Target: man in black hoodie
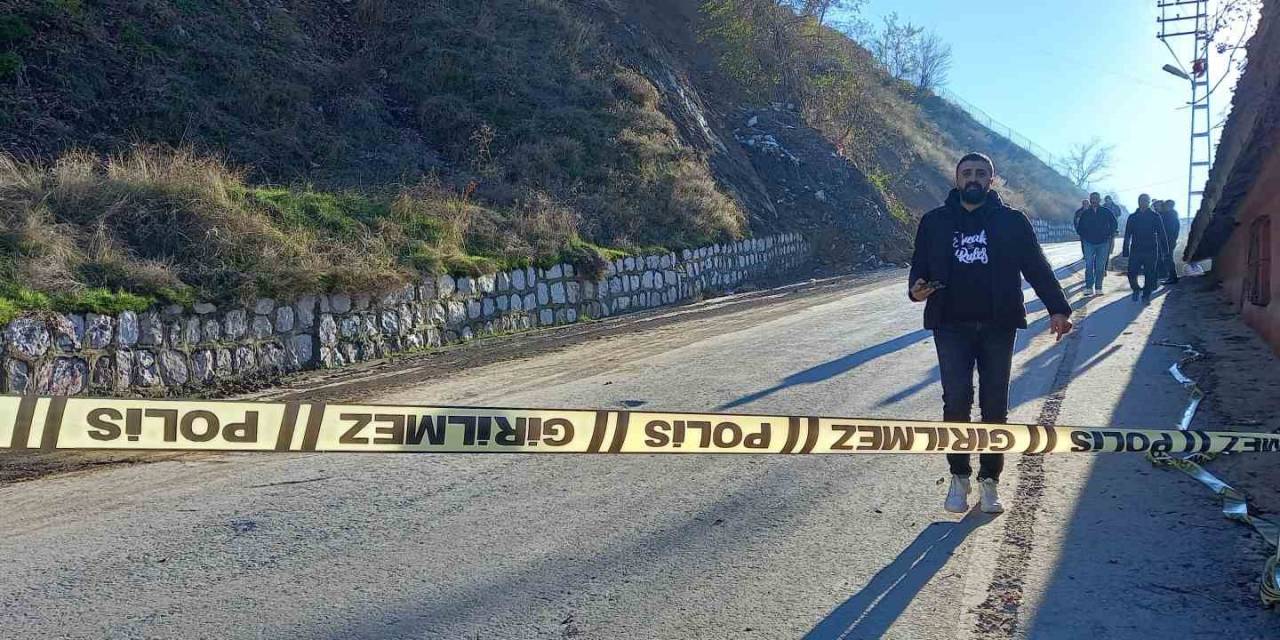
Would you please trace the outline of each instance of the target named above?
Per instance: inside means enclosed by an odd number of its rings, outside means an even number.
[[[1027,326],[1021,279],[1025,278],[1031,284],[1050,314],[1050,329],[1059,339],[1071,330],[1070,307],[1026,215],[1005,205],[990,187],[994,174],[993,162],[985,155],[972,153],[963,157],[956,168],[956,187],[950,193],[944,205],[924,215],[918,227],[909,277],[909,298],[915,302],[925,301],[924,327],[933,331],[943,392],[944,420],[970,423],[974,392],[973,375],[976,366],[979,379],[979,403],[984,424],[1007,422],[1009,384],[1016,331]],[[967,512],[972,468],[969,454],[948,454],[952,480],[945,507],[950,512]],[[1003,511],[996,488],[1004,461],[1003,454],[980,454],[979,478],[982,511],[992,513]]]
[[[1126,226],[1122,255],[1129,257],[1128,277],[1132,292],[1132,300],[1138,301],[1140,296],[1144,303],[1149,300],[1156,287],[1158,266],[1161,256],[1170,250],[1163,219],[1150,206],[1150,195],[1141,193],[1139,200],[1139,209],[1129,216]],[[1143,287],[1139,288],[1137,275],[1144,274]]]
[[[1086,296],[1094,294],[1101,295],[1103,291],[1103,281],[1113,245],[1113,240],[1118,226],[1114,215],[1111,210],[1102,206],[1100,193],[1095,192],[1090,195],[1090,207],[1085,209],[1076,220],[1075,228],[1081,240],[1085,265],[1085,285],[1084,292]]]
[[[1169,251],[1162,256],[1161,264],[1163,275],[1166,279],[1162,284],[1171,285],[1177,284],[1179,278],[1174,256],[1180,233],[1181,224],[1173,200],[1164,200],[1162,207],[1158,209],[1164,225]]]

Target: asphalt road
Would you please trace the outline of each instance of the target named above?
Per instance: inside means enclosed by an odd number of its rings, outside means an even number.
[[[967,638],[1276,638],[1280,618],[1257,610],[1251,590],[1261,547],[1244,528],[1224,522],[1202,487],[1179,475],[1153,470],[1139,456],[1011,458],[1003,484],[1008,513],[998,517],[944,514],[946,466],[941,456],[541,456],[232,455],[187,458],[52,477],[0,487],[0,637],[5,638]],[[366,401],[524,406],[616,407],[918,418],[940,418],[940,393],[931,339],[920,327],[920,306],[906,302],[902,277],[815,296],[781,297],[773,304],[634,329],[514,361],[493,363],[380,392]],[[1182,410],[1182,391],[1162,374],[1177,352],[1148,345],[1161,307],[1132,305],[1112,277],[1108,296],[1085,304],[1081,332],[1055,345],[1040,311],[1018,341],[1012,395],[1014,420],[1170,427]],[[1057,267],[1076,261],[1079,248],[1067,243],[1048,250]]]

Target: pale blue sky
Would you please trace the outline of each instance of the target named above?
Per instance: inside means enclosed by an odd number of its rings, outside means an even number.
[[[1094,187],[1116,192],[1125,205],[1134,208],[1140,192],[1177,200],[1179,212],[1187,216],[1186,205],[1188,140],[1191,116],[1185,106],[1191,96],[1188,82],[1160,70],[1174,58],[1156,36],[1157,0],[988,0],[984,2],[957,2],[953,0],[869,0],[862,15],[878,26],[882,15],[895,11],[904,19],[937,31],[953,48],[954,60],[948,88],[1009,127],[1057,155],[1096,135],[1115,147],[1112,175]],[[1210,97],[1214,124],[1218,123],[1229,108],[1235,73]],[[1216,81],[1226,68],[1226,54],[1210,58],[1211,81]],[[1191,37],[1171,42],[1189,68]]]

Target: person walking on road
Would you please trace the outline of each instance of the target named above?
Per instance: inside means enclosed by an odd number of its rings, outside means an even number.
[[[1120,229],[1120,223],[1123,213],[1123,208],[1117,203],[1113,199],[1111,195],[1104,196],[1103,206],[1112,213],[1116,221],[1116,231],[1109,246],[1107,254],[1109,256],[1114,254],[1115,237],[1119,235]]]
[[[1009,386],[1016,331],[1027,327],[1021,279],[1029,281],[1050,314],[1050,330],[1060,339],[1072,329],[1070,304],[1040,246],[1029,219],[1022,212],[1004,205],[997,193],[989,187],[996,173],[991,159],[981,153],[965,154],[956,167],[955,186],[943,205],[925,214],[918,225],[908,283],[910,300],[924,303],[924,327],[933,332],[943,393],[943,418],[951,422],[970,422],[974,393],[974,369],[979,378],[979,403],[983,424],[1007,423]],[[1003,511],[997,485],[1004,465],[1004,454],[984,453],[979,456],[980,509],[990,514]],[[970,454],[947,454],[952,478],[944,509],[957,513],[967,511],[972,471]]]
[[[1162,284],[1169,285],[1174,285],[1178,283],[1179,278],[1174,256],[1180,233],[1181,224],[1173,200],[1165,200],[1159,212],[1163,221],[1169,249],[1163,256],[1162,265],[1162,276],[1166,278]]]
[[[1100,193],[1095,192],[1090,195],[1090,207],[1084,210],[1076,222],[1076,231],[1081,240],[1085,265],[1085,282],[1084,295],[1101,295],[1103,291],[1103,281],[1117,229],[1117,222],[1111,210],[1102,206]]]
[[[1074,212],[1073,217],[1073,228],[1077,227],[1080,219],[1084,212],[1089,208],[1090,204],[1089,199],[1083,199],[1081,203],[1081,207]],[[1085,243],[1082,238],[1080,242],[1082,254],[1083,254]]]
[[[1122,251],[1122,255],[1129,258],[1128,277],[1134,301],[1148,302],[1156,287],[1158,266],[1160,258],[1169,248],[1163,220],[1150,206],[1151,200],[1149,194],[1142,194],[1139,199],[1139,209],[1129,216],[1126,226]],[[1144,276],[1143,286],[1139,288],[1138,277],[1140,273]]]

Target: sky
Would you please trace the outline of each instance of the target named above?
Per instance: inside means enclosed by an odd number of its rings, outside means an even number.
[[[991,0],[967,3],[950,0],[868,0],[861,16],[878,26],[881,16],[896,11],[902,19],[933,30],[953,47],[953,63],[947,88],[1013,130],[1055,154],[1064,154],[1074,145],[1096,137],[1115,148],[1110,176],[1092,185],[1096,191],[1116,193],[1120,202],[1133,209],[1140,193],[1176,200],[1179,213],[1188,217],[1187,192],[1190,121],[1190,83],[1160,70],[1175,57],[1157,37],[1157,0],[1089,0],[1029,2],[1025,0]],[[1230,91],[1238,73],[1233,71],[1210,98],[1212,122],[1218,125],[1230,110]],[[1209,63],[1211,87],[1228,68],[1227,54],[1212,54]],[[1188,69],[1192,55],[1192,38],[1188,36],[1169,42]],[[1227,35],[1234,42],[1244,25]],[[1220,128],[1214,130],[1214,150]]]

